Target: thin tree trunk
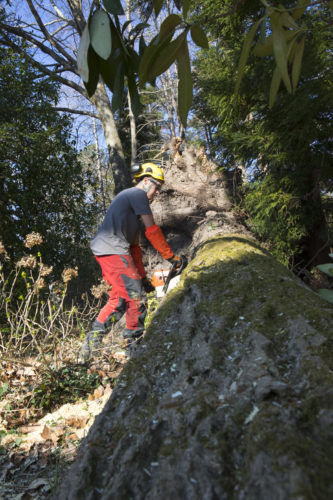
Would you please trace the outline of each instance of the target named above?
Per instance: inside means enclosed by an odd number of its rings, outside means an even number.
[[[164,97],[169,121],[169,125],[171,134],[171,137],[175,137],[177,135],[176,133],[176,129],[174,120],[173,109],[169,93],[169,82],[168,82],[166,77],[164,75],[161,79]]]
[[[99,144],[97,132],[96,119],[94,118],[92,119],[93,123],[93,127],[95,143],[97,158],[97,168],[99,183],[99,187],[101,195],[103,210],[105,214],[106,211],[106,207],[104,189],[104,184],[103,180],[102,167],[100,159],[99,150]]]
[[[132,110],[131,103],[130,93],[128,91],[127,99],[128,97],[129,115],[130,127],[131,149],[131,165],[135,164],[136,163],[137,151],[137,142],[136,123],[134,114]]]
[[[130,93],[129,90],[127,96],[128,102],[129,114],[130,128],[131,150],[131,165],[136,164],[137,148],[137,138],[136,123],[134,114],[132,109]],[[132,25],[130,21],[131,14],[130,9],[130,2],[131,1],[127,0],[126,11],[126,18],[129,23],[128,28],[130,30],[132,29]]]
[[[95,93],[91,100],[97,109],[103,129],[105,138],[109,153],[110,161],[113,173],[115,186],[115,193],[117,193],[131,185],[131,179],[129,171],[126,166],[124,154],[123,150],[111,108],[110,101],[104,86],[101,82],[99,82]]]

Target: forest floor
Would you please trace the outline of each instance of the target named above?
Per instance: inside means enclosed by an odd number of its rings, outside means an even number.
[[[107,336],[100,356],[93,358],[91,362],[84,366],[77,363],[77,358],[80,348],[80,341],[76,340],[69,345],[67,358],[51,373],[43,362],[37,362],[34,356],[18,359],[2,356],[0,363],[0,439],[0,499],[18,500],[46,499],[51,497],[62,475],[75,459],[77,450],[81,440],[86,436],[95,418],[102,410],[109,398],[127,359],[124,347],[119,339],[115,339],[113,334],[111,349],[106,349],[111,336]]]

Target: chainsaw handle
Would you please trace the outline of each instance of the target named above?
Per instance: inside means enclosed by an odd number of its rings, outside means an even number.
[[[180,256],[181,262],[179,268],[176,268],[177,262],[172,263],[172,265],[170,269],[164,285],[162,291],[164,294],[167,290],[168,286],[171,279],[172,278],[179,275],[184,269],[187,266],[188,262],[187,257],[183,255]]]
[[[179,267],[179,268],[176,269],[174,276],[181,274],[181,273],[187,265],[188,264],[188,260],[186,256],[185,255],[181,255],[180,257],[181,263]]]
[[[165,282],[163,287],[162,292],[165,293],[167,289],[173,273],[176,265],[176,263],[173,263],[170,269]],[[174,275],[175,277],[175,274]]]

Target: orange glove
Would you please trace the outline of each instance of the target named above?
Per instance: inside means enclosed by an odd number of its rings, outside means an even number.
[[[175,269],[178,270],[176,269],[182,268],[182,270],[187,266],[188,262],[188,260],[186,256],[184,255],[179,255],[181,256],[175,255],[169,259],[167,260],[172,264],[173,264]]]
[[[167,260],[176,267],[174,268],[177,269],[181,266],[182,262],[181,256],[175,255],[172,256],[172,257]]]
[[[173,253],[170,247],[166,241],[164,236],[160,227],[155,224],[146,228],[145,234],[147,238],[153,246],[160,254],[163,258],[167,260],[173,257]]]
[[[142,278],[146,277],[146,273],[143,265],[142,258],[142,254],[141,247],[138,245],[131,245],[130,248],[130,252],[136,266],[141,277]]]

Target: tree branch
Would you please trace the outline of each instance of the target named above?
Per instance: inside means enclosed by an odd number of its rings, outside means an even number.
[[[62,112],[67,112],[71,114],[74,114],[85,115],[99,120],[100,119],[98,115],[92,112],[82,110],[74,109],[59,107],[54,107],[55,111]]]
[[[47,75],[53,78],[63,84],[73,89],[79,93],[86,98],[89,99],[85,89],[74,82],[70,80],[63,77],[57,75],[54,71],[47,69],[47,67],[42,64],[38,62],[32,57],[27,54],[23,49],[4,34],[3,33],[3,37],[4,38],[0,39],[0,43],[2,43],[6,46],[10,47],[17,52],[23,54],[30,63],[35,67],[39,69],[42,73]],[[0,28],[2,26],[0,23]]]
[[[33,15],[36,20],[39,27],[42,32],[51,45],[52,45],[71,63],[74,67],[76,66],[76,62],[73,57],[64,50],[62,46],[58,44],[54,38],[52,38],[47,30],[35,8],[31,0],[26,0],[31,11]]]
[[[28,33],[21,28],[16,27],[2,23],[0,23],[0,29],[5,32],[13,34],[29,42],[33,45],[37,47],[43,52],[53,58],[55,61],[64,66],[65,69],[76,74],[76,64],[70,65],[68,61],[60,56],[55,52],[40,42],[33,36]]]
[[[79,34],[81,36],[83,31],[86,24],[82,11],[82,4],[81,0],[67,0],[68,5],[71,11],[76,27]]]

